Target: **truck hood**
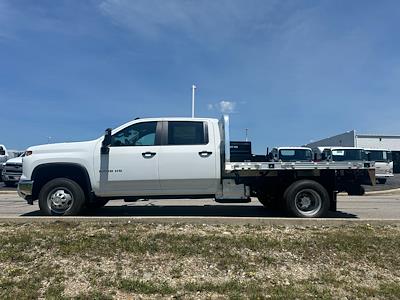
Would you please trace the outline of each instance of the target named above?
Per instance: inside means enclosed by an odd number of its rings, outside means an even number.
[[[29,147],[26,151],[31,151],[35,154],[36,153],[44,154],[45,153],[60,153],[68,151],[69,152],[79,152],[88,150],[95,146],[98,140],[94,140],[90,141],[78,142],[60,143],[48,144]]]
[[[22,166],[22,157],[17,157],[15,158],[14,158],[7,160],[6,164],[10,163],[15,164],[21,164]]]

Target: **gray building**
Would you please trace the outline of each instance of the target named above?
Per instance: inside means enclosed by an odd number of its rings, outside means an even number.
[[[327,138],[312,142],[305,146],[312,148],[322,146],[333,146],[354,147],[369,148],[382,149],[386,149],[391,150],[393,154],[394,168],[394,173],[400,173],[400,135],[369,134],[360,134],[353,130]]]

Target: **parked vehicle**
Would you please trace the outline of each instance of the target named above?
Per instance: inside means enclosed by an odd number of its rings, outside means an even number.
[[[361,162],[365,160],[365,154],[363,148],[349,147],[318,147],[313,149],[315,156],[316,160],[339,162],[349,161],[350,162],[359,161]]]
[[[0,144],[0,174],[1,174],[3,167],[3,162],[4,164],[7,160],[8,158],[8,152],[5,146]],[[0,177],[0,182],[2,179],[0,175]]]
[[[313,160],[313,153],[311,148],[305,147],[277,147],[272,149],[268,156],[270,161],[274,161],[279,162],[277,161],[286,162],[312,162]]]
[[[18,182],[19,181],[22,174],[22,158],[24,154],[23,154],[18,157],[13,158],[9,159],[6,163],[3,163],[2,176],[1,176],[5,185],[9,187],[15,186]]]
[[[28,148],[23,159],[23,172],[18,187],[19,195],[32,204],[37,199],[41,212],[45,215],[80,215],[84,208],[101,207],[114,198],[132,201],[143,198],[207,198],[211,197],[220,202],[251,202],[250,196],[255,196],[266,206],[283,205],[290,214],[294,216],[307,218],[324,216],[330,210],[336,210],[336,196],[338,192],[350,190],[362,184],[371,184],[375,183],[374,170],[362,162],[345,163],[311,162],[230,162],[229,118],[225,116],[221,120],[205,118],[158,118],[138,119],[127,123],[113,130],[107,129],[104,135],[92,141],[41,145]]]
[[[386,184],[387,179],[394,176],[393,171],[393,163],[392,154],[390,150],[384,149],[364,149],[365,155],[364,159],[375,162],[375,166],[376,178],[379,184]]]

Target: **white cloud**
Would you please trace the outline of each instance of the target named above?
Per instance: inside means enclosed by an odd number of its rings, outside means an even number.
[[[153,0],[102,0],[99,5],[99,9],[103,15],[107,16],[116,24],[148,38],[156,38],[163,34],[167,37],[171,38],[171,32],[179,32],[194,40],[204,40],[204,39],[216,41],[227,42],[220,39],[227,39],[235,37],[244,33],[246,36],[255,31],[268,27],[269,20],[265,17],[272,14],[280,0],[261,1],[256,3],[250,4],[245,1],[233,1],[229,0],[209,1]]]
[[[218,103],[214,104],[209,103],[208,105],[207,103],[207,109],[213,111],[211,110],[215,110],[219,112],[224,114],[235,113],[236,111],[236,102],[224,100],[223,100]]]
[[[237,103],[230,101],[226,101],[224,100],[219,102],[219,108],[221,113],[231,113],[235,112],[236,104]]]

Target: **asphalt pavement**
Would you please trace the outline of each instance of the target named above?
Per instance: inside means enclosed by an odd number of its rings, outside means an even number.
[[[400,188],[400,174],[394,174],[394,176],[388,178],[386,183],[384,184],[377,184],[373,186],[364,186],[366,191],[375,191],[388,190],[393,189]]]
[[[105,207],[94,212],[86,213],[86,216],[105,217],[144,217],[148,216],[157,217],[238,217],[259,218],[286,217],[282,212],[268,211],[260,204],[255,197],[250,203],[232,204],[223,204],[217,203],[212,199],[191,199],[143,200],[135,202],[127,203],[121,200],[114,200],[109,202]],[[400,191],[392,192],[385,194],[373,194],[377,191],[392,190],[400,187],[400,174],[396,174],[395,177],[389,179],[386,184],[367,188],[367,191],[372,191],[372,195],[360,196],[356,196],[338,195],[338,211],[329,213],[328,218],[367,219],[396,219],[400,220]],[[18,197],[15,187],[6,187],[0,181],[0,217],[31,217],[40,216],[40,212],[36,201],[34,205],[29,205],[22,199]]]
[[[217,203],[212,199],[179,199],[157,200],[143,200],[135,202],[127,203],[121,200],[115,200],[111,201],[104,207],[94,212],[88,213],[85,216],[106,217],[166,217],[240,217],[254,218],[285,217],[282,212],[271,211],[267,210],[254,198],[251,203],[231,204],[223,204]],[[363,219],[395,219],[400,220],[400,192],[386,195],[358,196],[338,196],[338,211],[329,213],[328,218]],[[0,191],[0,217],[33,217],[40,216],[40,212],[36,201],[33,205],[29,205],[13,191]]]

